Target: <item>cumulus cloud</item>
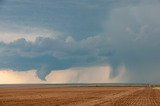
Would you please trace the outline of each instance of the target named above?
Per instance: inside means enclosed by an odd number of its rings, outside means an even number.
[[[79,68],[75,68],[58,71],[54,71],[49,74],[46,78],[46,81],[44,81],[38,78],[36,74],[36,71],[34,70],[25,71],[25,72],[9,70],[1,70],[0,73],[0,84],[14,84],[35,83],[54,83],[52,84],[61,83],[107,83],[124,82],[127,80],[124,78],[125,72],[125,67],[122,66],[119,70],[119,75],[113,78],[110,78],[110,76],[112,69],[108,66],[97,66],[99,67],[95,67]]]
[[[28,41],[33,41],[31,42],[36,41],[34,40],[38,37],[49,37],[54,39],[58,37],[60,37],[63,35],[60,32],[51,30],[52,29],[43,28],[43,27],[27,26],[19,25],[15,23],[11,22],[1,22],[0,20],[0,42],[2,42],[9,43],[14,41],[18,39],[24,38]]]
[[[73,67],[80,67],[91,66],[101,64],[106,64],[107,56],[109,56],[112,54],[111,52],[105,43],[105,42],[100,36],[96,36],[94,37],[90,37],[86,39],[79,41],[75,41],[72,37],[60,38],[52,39],[54,38],[37,37],[35,41],[34,42],[26,41],[24,38],[16,40],[10,43],[3,43],[5,42],[0,43],[0,58],[4,61],[0,61],[0,67],[3,68],[8,68],[16,70],[29,70],[34,69],[38,70],[37,72],[38,76],[42,79],[45,79],[45,76],[49,74],[52,70],[61,70]]]

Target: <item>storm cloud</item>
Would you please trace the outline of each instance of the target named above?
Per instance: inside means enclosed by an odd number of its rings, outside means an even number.
[[[5,70],[1,70],[0,73],[0,83],[3,84],[21,84],[23,83],[28,84],[43,83],[41,84],[48,83],[54,84],[56,83],[60,84],[67,83],[106,83],[106,82],[110,83],[121,82],[125,82],[126,80],[125,73],[125,69],[126,68],[122,67],[118,70],[120,71],[119,75],[113,78],[110,78],[110,74],[112,71],[112,69],[108,66],[94,66],[94,67],[76,68],[72,68],[64,70],[56,70],[52,71],[49,75],[46,76],[46,80],[45,81],[38,78],[36,74],[36,70],[21,71]]]
[[[73,67],[80,67],[98,65],[105,64],[107,57],[112,55],[112,51],[107,48],[107,46],[104,39],[103,40],[100,36],[90,37],[88,38],[78,42],[73,39],[73,38],[69,36],[70,37],[64,38],[55,38],[57,39],[49,38],[37,37],[35,41],[33,42],[27,41],[23,38],[15,41],[8,44],[2,42],[0,45],[0,57],[2,61],[0,61],[0,67],[3,68],[8,68],[16,70],[29,70],[34,69],[38,70],[37,72],[38,76],[42,79],[45,79],[45,76],[49,74],[52,70],[61,70]]]
[[[109,73],[109,77],[113,79],[120,75],[119,68],[123,66],[126,69],[125,74],[128,82],[159,82],[160,56],[160,41],[160,15],[158,14],[160,10],[160,0],[140,0],[130,1],[128,0],[119,2],[117,1],[110,2],[106,0],[96,3],[91,4],[89,0],[85,5],[84,2],[73,2],[72,0],[66,5],[61,2],[65,6],[59,10],[60,11],[65,10],[69,14],[62,18],[62,19],[66,18],[67,22],[58,20],[54,27],[50,25],[51,21],[50,21],[45,24],[33,23],[34,25],[26,32],[28,32],[37,25],[37,29],[44,25],[46,29],[50,26],[49,30],[47,32],[52,29],[58,29],[55,34],[52,30],[53,33],[34,36],[34,40],[30,40],[23,36],[18,36],[16,40],[7,40],[10,42],[1,41],[0,46],[0,69],[11,69],[19,71],[37,70],[36,73],[40,79],[45,80],[46,76],[51,74],[50,73],[55,70],[65,70],[79,67],[83,68],[99,66],[109,66],[113,71]],[[58,15],[53,15],[55,19],[59,19],[62,16],[57,13],[53,13]],[[75,12],[71,4],[75,4],[77,8]],[[10,35],[15,27],[11,25]],[[4,27],[0,34],[6,34]],[[82,18],[75,19],[79,16],[83,16],[86,18]],[[19,30],[17,26],[14,33]],[[12,17],[16,19],[19,17],[18,16]],[[80,12],[75,14],[72,14],[77,11]],[[57,33],[58,32],[62,33],[59,36]],[[47,15],[43,18],[48,19]],[[91,13],[89,15],[85,14],[87,13]],[[65,28],[69,31],[64,30]],[[53,7],[56,9],[58,7]],[[55,16],[59,16],[58,18]],[[47,27],[45,26],[47,23]],[[27,34],[25,31],[25,35]]]

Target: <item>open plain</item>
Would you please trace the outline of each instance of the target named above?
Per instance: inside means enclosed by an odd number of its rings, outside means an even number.
[[[92,87],[94,86],[90,87],[85,86],[81,87],[77,86],[30,86],[13,86],[11,87],[7,86],[3,86],[5,87],[0,87],[0,106],[47,106],[97,106],[160,106],[160,89],[155,88],[147,86],[146,88],[145,86],[139,87]]]

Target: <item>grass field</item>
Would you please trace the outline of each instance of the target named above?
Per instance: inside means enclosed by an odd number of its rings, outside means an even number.
[[[69,106],[118,106],[159,106],[160,104],[160,90],[158,87],[148,86],[119,86],[64,86],[38,85],[20,85],[10,86],[8,85],[4,86],[4,85],[0,87],[0,106],[31,106],[35,105],[42,106],[48,105],[46,106],[56,106],[60,105]]]

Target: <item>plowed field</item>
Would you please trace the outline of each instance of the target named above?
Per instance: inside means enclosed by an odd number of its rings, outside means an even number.
[[[160,106],[160,89],[155,89],[151,87],[45,87],[47,86],[28,87],[24,86],[26,87],[0,87],[0,106],[46,106],[44,105],[51,106],[100,106]]]

